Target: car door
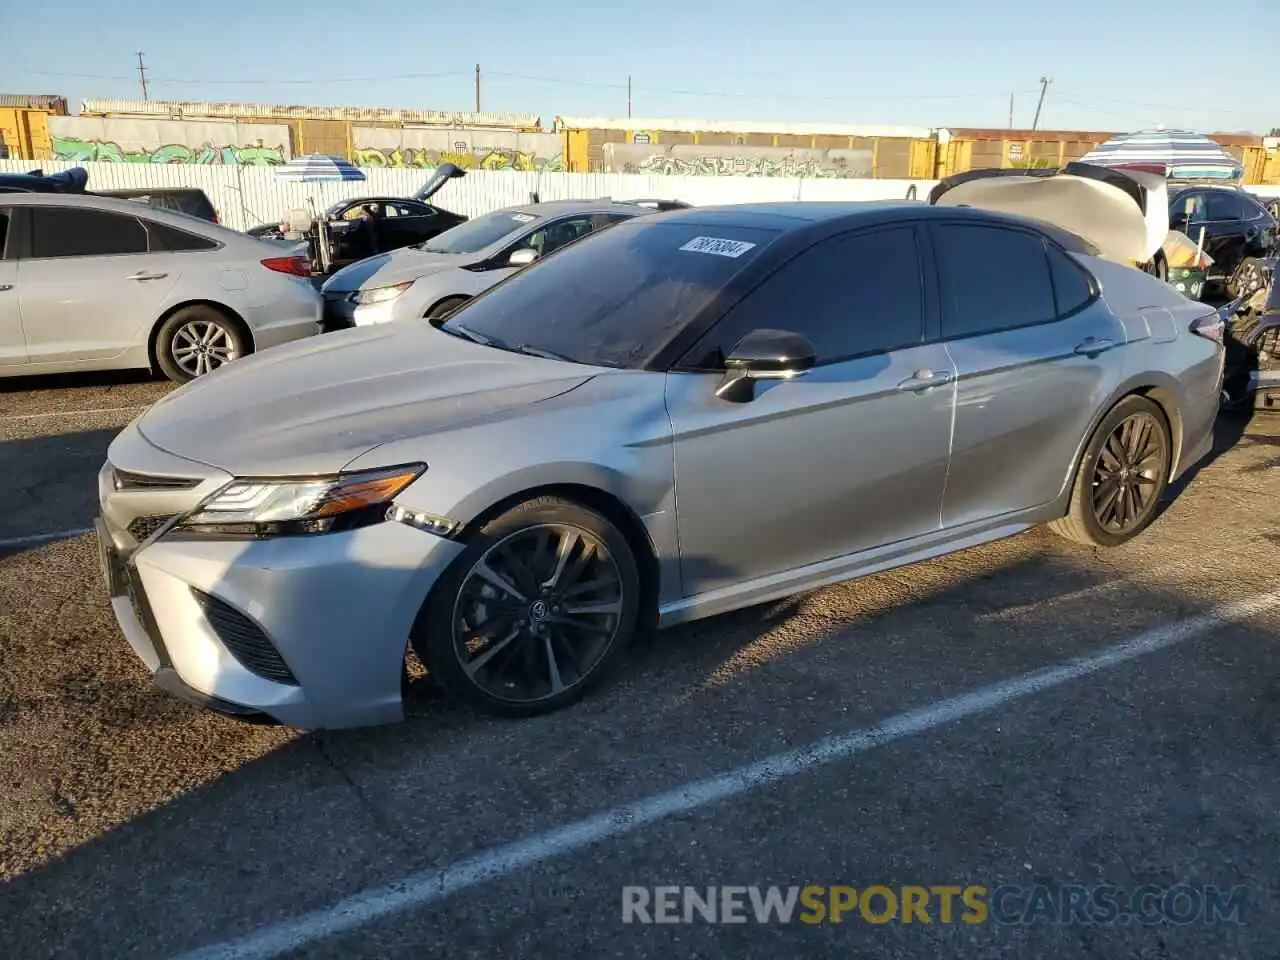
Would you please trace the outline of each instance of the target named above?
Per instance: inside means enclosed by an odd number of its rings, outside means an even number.
[[[17,244],[10,229],[12,209],[5,206],[0,206],[0,367],[15,366],[27,363],[28,358],[17,293],[18,263],[16,256]]]
[[[667,401],[674,439],[677,514],[685,592],[691,595],[937,531],[948,462],[952,398],[944,349],[928,335],[935,297],[924,270],[917,227],[908,225],[850,233],[819,242],[786,263],[734,306],[688,354],[680,369],[668,375]],[[817,366],[791,380],[758,382],[753,399],[736,403],[716,396],[724,360],[743,336],[764,327],[804,334],[816,348]]]
[[[1100,406],[1119,382],[1114,351],[1125,343],[1125,331],[1096,293],[1096,283],[1076,260],[1038,233],[1009,226],[944,221],[931,224],[940,287],[942,339],[957,376],[954,432],[942,518],[948,529],[985,521],[1044,504],[1058,497],[1070,473],[1077,450]]]
[[[160,306],[180,275],[179,255],[150,251],[147,232],[140,218],[115,212],[64,205],[23,207],[29,218],[28,246],[20,261],[18,293],[30,363],[105,360],[114,358],[138,343],[160,312]]]

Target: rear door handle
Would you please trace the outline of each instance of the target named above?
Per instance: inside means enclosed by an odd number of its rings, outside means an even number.
[[[155,280],[167,277],[167,273],[159,272],[149,272],[143,271],[126,277],[127,280],[141,281]]]
[[[13,289],[13,284],[0,284],[0,292],[5,292]]]
[[[1112,339],[1088,337],[1074,348],[1074,353],[1080,355],[1094,356],[1113,348],[1116,344]]]
[[[897,390],[918,392],[949,383],[955,375],[950,371],[943,370],[937,371],[925,368],[915,372],[912,376],[904,380],[897,385]]]

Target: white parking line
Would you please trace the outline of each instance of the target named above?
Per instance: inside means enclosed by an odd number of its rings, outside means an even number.
[[[134,412],[147,409],[150,404],[119,407],[47,411],[42,413],[13,415],[0,415],[0,422],[33,420],[46,418],[84,416],[130,412]]]
[[[1279,591],[1219,607],[1187,620],[1159,627],[1101,651],[900,714],[870,728],[833,736],[808,747],[777,755],[715,777],[697,781],[553,830],[525,838],[444,867],[420,872],[380,888],[359,893],[325,908],[268,926],[243,938],[204,947],[180,956],[179,960],[254,960],[282,955],[399,912],[428,905],[459,892],[672,817],[720,802],[957,720],[970,717],[1189,640],[1223,624],[1249,617],[1280,605]]]
[[[16,546],[24,546],[73,538],[94,532],[94,528],[79,528],[49,533],[28,535],[19,537],[0,539],[0,549]]]

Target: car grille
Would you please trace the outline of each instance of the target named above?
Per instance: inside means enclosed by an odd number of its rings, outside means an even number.
[[[114,488],[119,491],[162,490],[183,490],[192,489],[200,485],[201,480],[197,479],[142,475],[116,469],[112,470]]]
[[[172,519],[174,514],[167,515],[145,516],[136,518],[129,524],[127,529],[129,534],[136,542],[141,543],[149,537],[157,530]]]
[[[263,630],[247,616],[215,597],[193,588],[191,592],[202,610],[206,619],[222,643],[239,663],[257,676],[279,683],[296,686],[298,682]]]

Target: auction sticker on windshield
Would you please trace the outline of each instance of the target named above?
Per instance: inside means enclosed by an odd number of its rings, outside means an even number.
[[[534,215],[525,213],[517,213],[512,215],[512,219],[520,223],[525,223],[532,222],[538,218]]]
[[[693,238],[678,249],[683,251],[698,252],[733,258],[737,258],[757,245],[753,243],[728,239],[701,236]]]

